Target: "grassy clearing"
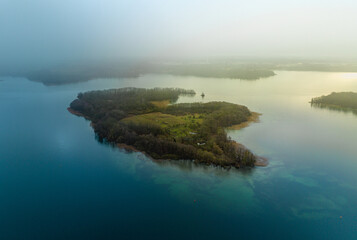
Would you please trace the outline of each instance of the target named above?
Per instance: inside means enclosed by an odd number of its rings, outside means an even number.
[[[161,128],[167,132],[173,137],[183,137],[191,135],[195,135],[194,134],[200,126],[203,120],[200,114],[190,114],[181,116],[177,116],[168,114],[164,114],[160,112],[155,112],[153,113],[143,114],[130,117],[122,119],[121,121],[126,124],[145,125],[153,125],[157,126]]]
[[[161,101],[153,101],[149,102],[151,103],[157,107],[160,108],[166,108],[170,103],[170,101],[168,100],[165,100]]]

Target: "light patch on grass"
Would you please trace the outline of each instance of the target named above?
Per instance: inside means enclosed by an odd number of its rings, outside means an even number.
[[[167,130],[170,135],[174,137],[182,137],[191,135],[196,132],[203,120],[199,114],[191,115],[176,116],[174,115],[166,114],[159,112],[137,115],[120,120],[124,123],[128,124],[130,123],[138,125],[155,125],[160,127],[165,130]]]
[[[153,101],[149,102],[151,103],[157,107],[160,108],[166,108],[170,103],[170,101],[168,100],[165,100],[161,101]]]
[[[137,115],[130,117],[122,119],[121,121],[125,123],[144,124],[158,124],[163,127],[168,126],[172,126],[178,124],[183,124],[186,122],[180,117],[168,114],[164,114],[160,112],[155,112],[153,113],[152,113]]]

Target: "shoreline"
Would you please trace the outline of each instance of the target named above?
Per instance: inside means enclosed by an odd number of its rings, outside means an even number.
[[[232,125],[232,126],[225,128],[228,130],[239,130],[243,128],[247,127],[251,124],[260,122],[260,116],[263,114],[255,112],[251,112],[251,116],[247,119],[247,121],[241,123],[236,125]]]
[[[72,114],[77,116],[86,118],[86,116],[79,112],[72,109],[73,108],[68,107],[67,110]]]
[[[259,123],[260,121],[260,116],[263,114],[256,112],[251,112],[252,114],[248,119],[248,120],[242,123],[228,127],[227,130],[240,130],[249,126],[253,123]],[[256,155],[253,155],[256,157],[256,161],[254,164],[255,166],[260,167],[265,167],[269,165],[269,162],[267,158]],[[244,145],[235,141],[234,142],[239,150],[239,148],[247,149]]]
[[[146,155],[147,155],[146,153],[137,149],[133,146],[122,143],[117,143],[115,144],[118,148],[123,149],[129,152],[140,152]]]
[[[157,161],[174,161],[174,159],[156,159],[149,155],[144,151],[139,150],[133,146],[127,144],[121,143],[114,143],[115,146],[128,152],[137,152],[141,153],[151,160],[152,161],[156,162]],[[248,119],[248,120],[244,122],[227,128],[229,130],[238,130],[249,126],[251,123],[255,122],[259,122],[259,118],[262,114],[256,112],[252,112],[252,114]],[[260,156],[254,155],[256,157],[256,161],[253,166],[262,167],[266,167],[268,164],[268,159]],[[79,117],[83,117],[86,119],[91,121],[90,125],[93,129],[93,122],[87,117],[81,113],[72,109],[69,107],[66,109],[72,114]],[[237,150],[242,149],[244,149],[249,150],[244,145],[233,140],[232,140],[234,145],[235,145]],[[219,167],[219,166],[225,169],[229,169],[230,167],[229,168],[218,165],[210,164],[213,166]],[[195,162],[194,159],[193,162]]]
[[[256,162],[255,160],[254,166],[261,167],[265,167],[269,165],[268,159],[264,157],[260,156],[254,154],[255,158],[256,156]],[[233,140],[232,140],[234,145],[236,146],[237,152],[239,149],[248,150],[248,148],[244,145]]]

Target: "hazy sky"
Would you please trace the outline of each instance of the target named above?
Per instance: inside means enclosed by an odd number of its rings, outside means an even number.
[[[78,0],[0,0],[0,63],[45,63],[72,60],[117,58],[122,57],[192,57],[224,56],[323,57],[357,57],[357,0],[340,0],[336,1],[320,0],[247,0],[243,1],[235,0]]]

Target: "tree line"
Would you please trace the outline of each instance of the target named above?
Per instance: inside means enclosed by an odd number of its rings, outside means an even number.
[[[207,164],[213,164],[221,166],[232,166],[236,167],[253,166],[256,158],[249,150],[243,148],[227,137],[224,128],[229,126],[247,121],[251,113],[247,107],[225,102],[193,103],[172,104],[164,108],[159,108],[151,102],[168,100],[172,103],[176,102],[181,95],[194,95],[195,91],[176,88],[156,88],[152,89],[132,88],[123,88],[100,91],[94,91],[78,94],[78,98],[71,103],[70,108],[79,112],[92,121],[92,125],[98,137],[114,143],[122,143],[133,146],[137,149],[145,152],[155,159],[188,159]],[[193,116],[187,119],[192,119],[195,114],[200,114],[201,121],[190,124],[190,129],[195,132],[179,138],[163,128],[158,124],[152,123],[131,124],[120,120],[129,117],[154,112],[159,112],[176,116]]]

